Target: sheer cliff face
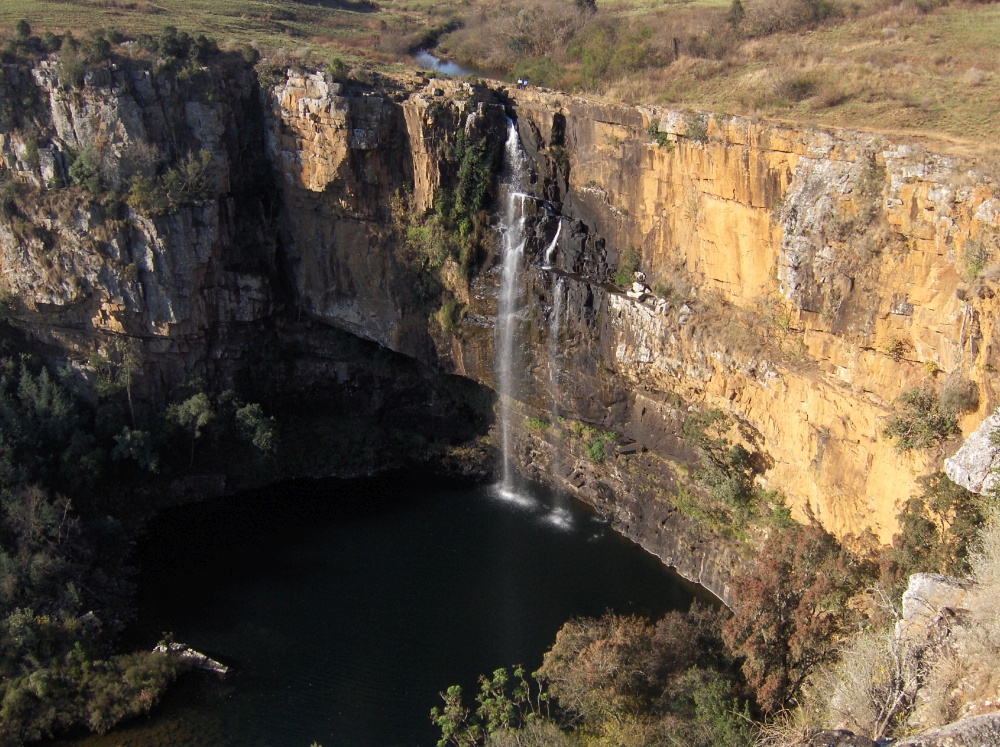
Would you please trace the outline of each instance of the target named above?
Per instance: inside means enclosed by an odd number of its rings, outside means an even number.
[[[969,431],[997,403],[990,372],[995,364],[993,287],[973,275],[972,254],[996,243],[998,201],[992,181],[969,164],[937,157],[872,136],[801,131],[734,118],[703,119],[670,111],[633,109],[519,91],[518,107],[526,140],[544,154],[554,125],[569,157],[569,178],[562,211],[583,220],[613,248],[640,247],[649,284],[699,285],[701,302],[690,313],[664,314],[620,296],[607,296],[602,331],[603,364],[640,397],[679,393],[686,402],[718,407],[740,419],[749,440],[768,456],[768,484],[785,491],[801,513],[807,508],[839,535],[872,528],[886,540],[892,535],[895,514],[914,489],[913,476],[940,467],[940,453],[901,457],[880,433],[895,398],[904,391],[956,373],[979,384],[981,408],[963,423]],[[722,317],[713,319],[711,292]]]
[[[787,493],[800,517],[810,511],[840,535],[872,528],[886,540],[893,534],[895,514],[914,489],[914,477],[939,466],[941,453],[898,454],[880,432],[898,394],[956,373],[979,384],[980,408],[962,423],[969,431],[997,401],[989,374],[995,364],[992,284],[966,277],[970,253],[995,241],[1000,206],[991,180],[967,164],[867,135],[802,130],[746,120],[607,104],[541,91],[511,91],[507,102],[535,171],[532,192],[537,198],[522,293],[525,358],[519,396],[535,412],[551,409],[633,437],[664,461],[689,458],[676,435],[688,407],[719,407],[739,420],[741,436],[763,454],[767,483]],[[317,76],[302,76],[274,89],[275,159],[284,174],[299,297],[313,314],[371,339],[490,384],[492,380],[492,323],[499,272],[493,257],[484,260],[462,298],[469,312],[452,337],[434,334],[433,323],[407,312],[404,289],[414,282],[411,269],[396,261],[386,228],[388,200],[395,189],[409,189],[420,206],[432,205],[450,135],[441,123],[456,123],[470,111],[498,116],[499,100],[461,84],[432,81],[390,97],[340,97]],[[639,301],[612,291],[606,280],[629,246],[639,250],[646,279],[669,302]],[[520,455],[525,466],[536,470],[547,458],[535,452]],[[543,269],[545,251],[558,233],[553,270]]]
[[[961,423],[969,432],[998,401],[993,387],[995,284],[971,277],[978,258],[996,250],[1000,205],[993,182],[973,166],[867,135],[802,130],[741,119],[607,104],[540,90],[498,92],[470,84],[414,78],[346,89],[322,73],[292,73],[260,89],[252,72],[237,67],[194,80],[133,65],[92,74],[81,90],[60,88],[54,66],[32,69],[6,69],[2,86],[31,94],[25,115],[0,127],[0,159],[23,186],[0,216],[1,279],[17,320],[37,339],[79,362],[123,333],[141,340],[151,369],[164,386],[192,375],[227,375],[287,318],[311,319],[344,329],[442,369],[493,385],[493,335],[499,268],[495,252],[476,258],[470,282],[444,266],[438,279],[467,314],[446,334],[419,289],[425,277],[402,245],[398,197],[423,210],[454,175],[453,151],[457,131],[502,139],[507,114],[515,117],[533,172],[519,335],[525,350],[517,392],[528,414],[552,410],[630,437],[646,448],[641,469],[657,484],[644,489],[615,461],[595,472],[582,455],[562,454],[525,435],[518,457],[524,466],[598,502],[619,503],[621,521],[637,526],[691,455],[677,435],[688,410],[717,406],[738,420],[740,436],[760,454],[767,483],[787,493],[800,518],[809,510],[839,535],[871,528],[887,540],[916,476],[939,466],[941,453],[900,456],[879,432],[902,391],[958,374],[979,384],[980,406]],[[205,150],[213,182],[207,194],[163,212],[65,187],[73,156],[94,147],[109,187],[140,172],[148,145],[170,164]],[[638,251],[653,297],[629,299],[607,283],[631,247]]]
[[[60,84],[58,63],[43,62],[34,67],[4,65],[0,97],[22,102],[0,127],[0,164],[7,175],[0,229],[0,265],[8,315],[37,342],[78,365],[92,353],[107,353],[114,339],[127,335],[139,343],[150,374],[143,383],[153,396],[171,383],[217,372],[226,358],[238,357],[242,333],[271,314],[274,240],[267,216],[274,196],[266,154],[259,89],[253,72],[235,63],[195,75],[155,72],[138,63],[89,72],[82,88],[68,88]],[[167,211],[129,204],[128,179],[196,163],[200,185],[187,185],[187,197]]]

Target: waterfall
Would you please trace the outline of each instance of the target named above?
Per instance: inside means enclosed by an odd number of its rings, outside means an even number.
[[[500,401],[500,417],[502,440],[502,471],[501,492],[514,493],[511,463],[512,446],[511,425],[511,401],[514,396],[514,374],[517,364],[517,350],[516,331],[520,282],[521,262],[527,239],[525,227],[526,220],[524,205],[527,195],[523,192],[527,179],[527,166],[515,124],[508,118],[508,130],[505,148],[505,167],[503,181],[506,205],[501,219],[502,249],[502,274],[497,321],[495,363],[497,387]]]
[[[547,270],[552,269],[558,242],[562,226],[562,220],[560,217],[557,227],[556,233],[552,241],[546,249],[544,255],[544,264],[543,269]]]
[[[559,374],[560,370],[559,359],[559,342],[564,312],[566,305],[566,277],[558,275],[553,285],[553,306],[550,319],[549,340],[550,375],[550,429],[554,435],[558,430],[560,391]],[[554,476],[557,472],[561,458],[558,438],[553,438],[553,454],[550,466],[550,471]]]

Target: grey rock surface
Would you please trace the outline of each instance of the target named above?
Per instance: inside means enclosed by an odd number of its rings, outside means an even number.
[[[952,481],[975,493],[984,494],[996,487],[998,478],[995,471],[1000,464],[1000,446],[992,442],[990,435],[1000,427],[1000,411],[995,411],[990,417],[986,418],[976,431],[971,434],[956,454],[945,460],[945,471]]]
[[[1000,743],[1000,713],[992,713],[964,719],[910,738],[893,743],[893,747],[997,747]]]

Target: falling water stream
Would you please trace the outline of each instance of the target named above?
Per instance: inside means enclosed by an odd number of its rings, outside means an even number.
[[[562,226],[562,220],[560,217],[557,227],[556,233],[553,239],[545,251],[544,256],[544,265],[543,269],[549,270],[553,268],[557,248]]]
[[[518,351],[516,333],[518,317],[521,264],[527,239],[525,227],[526,219],[524,204],[528,196],[523,192],[527,178],[527,163],[521,147],[516,125],[508,119],[504,169],[502,184],[505,202],[505,210],[501,217],[502,253],[502,274],[497,321],[495,367],[500,406],[500,417],[502,440],[502,477],[498,488],[501,494],[511,496],[515,494],[512,466],[511,401],[514,396],[514,373],[518,364]]]

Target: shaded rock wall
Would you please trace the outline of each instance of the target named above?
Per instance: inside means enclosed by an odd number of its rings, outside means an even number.
[[[275,206],[270,167],[267,161],[259,89],[254,73],[231,60],[212,73],[186,77],[169,71],[157,73],[138,63],[89,72],[83,88],[67,88],[60,84],[57,63],[43,62],[34,68],[5,65],[3,95],[26,102],[18,120],[0,130],[0,161],[10,179],[0,229],[0,277],[11,320],[37,344],[74,364],[82,376],[90,375],[83,363],[91,353],[109,351],[115,339],[131,339],[140,344],[145,376],[139,388],[154,399],[175,383],[189,378],[231,374],[231,362],[250,346],[249,334],[273,313],[275,233],[270,218]],[[137,174],[153,175],[167,167],[204,154],[209,158],[204,194],[165,214],[129,204],[126,181]],[[99,182],[97,190],[76,185],[70,169],[81,158],[88,159]]]

